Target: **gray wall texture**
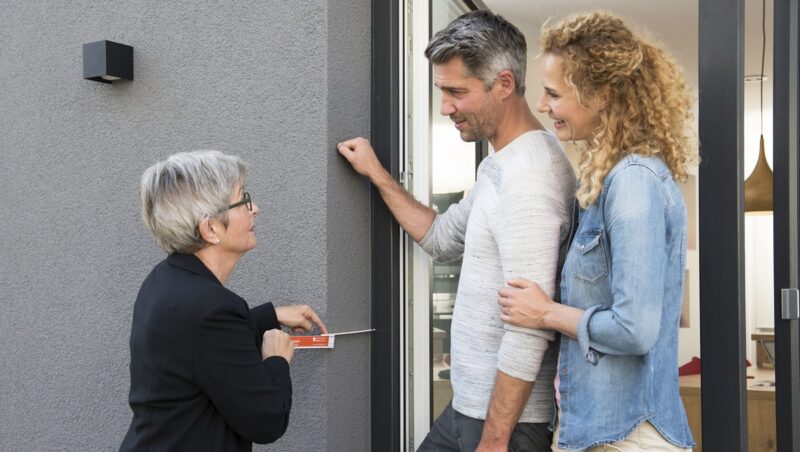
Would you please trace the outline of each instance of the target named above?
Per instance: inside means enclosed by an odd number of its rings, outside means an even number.
[[[311,303],[332,331],[367,328],[370,323],[369,188],[336,153],[334,144],[348,137],[369,134],[370,82],[370,0],[135,1],[3,2],[0,27],[0,228],[3,232],[0,267],[0,450],[116,450],[130,424],[128,343],[133,302],[142,280],[163,255],[138,219],[138,179],[145,168],[175,151],[214,149],[243,156],[251,166],[247,187],[262,210],[257,223],[258,247],[243,258],[228,286],[252,303]],[[286,436],[266,449],[293,451],[368,451],[370,443],[370,382],[369,335],[340,337],[332,351],[297,351],[291,369],[295,387],[293,413]],[[104,38],[134,46],[135,81],[108,85],[82,80],[82,44]]]

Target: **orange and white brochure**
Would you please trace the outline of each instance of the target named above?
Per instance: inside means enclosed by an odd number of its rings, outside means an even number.
[[[319,335],[291,336],[290,337],[295,349],[329,349],[334,348],[335,340],[336,336],[355,334],[365,333],[374,331],[374,329],[365,329],[363,330],[349,331],[345,332]]]

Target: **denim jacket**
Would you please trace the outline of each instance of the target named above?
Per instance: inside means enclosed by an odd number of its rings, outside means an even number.
[[[562,270],[561,283],[561,303],[585,310],[577,329],[577,340],[562,334],[559,367],[561,407],[559,448],[581,449],[625,439],[641,422],[648,421],[671,443],[681,447],[693,447],[694,443],[679,393],[677,356],[679,319],[681,311],[687,239],[687,219],[683,198],[668,168],[660,158],[631,155],[622,159],[606,176],[600,196],[587,210],[580,209],[578,224]]]

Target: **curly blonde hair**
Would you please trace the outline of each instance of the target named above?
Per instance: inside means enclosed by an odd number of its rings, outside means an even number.
[[[610,90],[609,103],[600,113],[600,125],[596,128],[579,165],[580,186],[576,195],[581,207],[586,208],[597,200],[602,189],[604,178],[619,160],[628,154],[661,155],[676,180],[685,181],[687,177],[687,168],[698,161],[696,150],[689,142],[686,126],[691,116],[691,99],[681,70],[672,58],[663,50],[637,36],[620,18],[608,12],[597,11],[575,16],[555,24],[544,26],[540,39],[543,52],[563,57],[565,82],[575,89],[579,102],[597,96],[606,86]]]

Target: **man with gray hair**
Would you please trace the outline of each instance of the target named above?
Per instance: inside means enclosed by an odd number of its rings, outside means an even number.
[[[575,175],[555,136],[545,130],[533,115],[525,99],[526,43],[518,29],[501,17],[486,11],[475,11],[459,17],[434,36],[424,53],[433,65],[435,84],[442,92],[441,114],[451,118],[464,141],[489,140],[494,150],[478,167],[476,183],[463,200],[440,214],[414,200],[381,165],[368,141],[359,137],[339,144],[338,149],[360,175],[368,176],[401,226],[424,250],[437,260],[463,259],[452,322],[451,341],[451,380],[454,396],[452,402],[439,417],[418,450],[493,451],[507,450],[550,451],[551,435],[547,427],[552,415],[553,385],[557,347],[551,344],[554,332],[514,327],[501,322],[497,291],[511,278],[525,277],[537,282],[551,297],[555,295],[560,264],[567,246],[575,187]]]

